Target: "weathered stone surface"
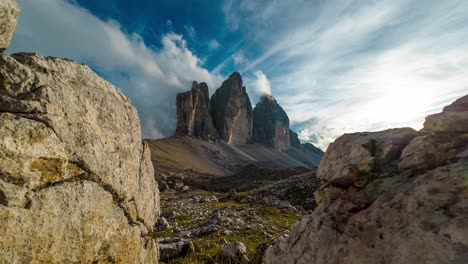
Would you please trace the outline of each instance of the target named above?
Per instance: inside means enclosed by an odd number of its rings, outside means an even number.
[[[158,245],[160,257],[161,262],[162,261],[170,261],[170,259],[178,257],[182,257],[187,255],[195,251],[194,245],[192,241],[186,240],[182,240],[184,241],[179,241],[172,243],[162,243]]]
[[[468,259],[468,179],[467,168],[468,164],[467,137],[466,133],[430,133],[424,132],[415,137],[415,132],[408,129],[394,129],[375,133],[345,135],[339,139],[329,148],[319,169],[321,178],[327,181],[314,195],[318,205],[313,213],[294,226],[290,236],[277,241],[267,250],[263,260],[264,263],[384,263],[465,263]],[[363,182],[361,176],[369,174],[373,176]],[[378,163],[378,174],[373,174]]]
[[[177,121],[176,136],[189,136],[198,137],[207,140],[215,140],[219,138],[218,132],[214,127],[209,108],[209,93],[207,83],[201,83],[193,82],[191,91],[177,94]]]
[[[80,263],[105,262],[128,263],[157,263],[156,244],[142,236],[141,229],[138,225],[129,225],[123,210],[119,209],[111,195],[95,182],[84,180],[66,182],[28,193],[28,205],[24,207],[8,206],[0,206],[0,230],[2,234],[0,238],[0,246],[2,250],[0,256],[0,263]]]
[[[356,212],[351,201],[343,196],[325,209],[321,206],[295,226],[289,238],[278,242],[268,249],[263,263],[428,263],[464,263],[468,258],[468,220],[466,210],[468,203],[465,166],[461,162],[426,173],[394,185],[383,193],[369,208]]]
[[[289,119],[286,113],[280,105],[276,101],[274,97],[270,95],[264,95],[253,110],[253,135],[254,141],[276,149],[281,151],[289,149],[291,147],[291,143],[289,125]]]
[[[139,119],[136,110],[127,98],[86,66],[68,60],[53,58],[45,58],[37,54],[14,54],[10,56],[0,55],[0,138],[0,233],[1,262],[11,263],[34,262],[60,263],[75,262],[89,263],[94,262],[156,263],[158,256],[156,244],[148,236],[159,214],[159,195],[150,158],[149,148],[141,140]]]
[[[447,106],[443,109],[443,112],[426,117],[424,125],[424,129],[428,131],[445,132],[468,132],[468,94],[452,103],[451,105]]]
[[[403,149],[413,138],[417,136],[417,132],[410,128],[403,128],[399,129],[391,129],[379,132],[346,134],[339,138],[329,146],[319,167],[317,174],[318,178],[339,184],[362,186],[366,184],[372,177],[385,177],[384,173],[390,171],[390,166],[397,166],[397,162]]]
[[[435,168],[449,164],[461,158],[461,155],[467,155],[464,157],[468,157],[468,154],[462,154],[463,151],[468,150],[468,134],[444,133],[432,133],[427,135],[423,135],[415,138],[406,146],[402,153],[399,163],[399,168],[401,171],[408,170],[423,171]]]
[[[15,0],[1,0],[0,3],[0,52],[3,52],[8,46],[10,42],[14,32],[19,14],[20,14],[20,9],[18,5]]]
[[[214,125],[218,132],[221,139],[227,142],[227,143],[239,145],[248,143],[252,141],[252,127],[253,123],[252,116],[252,106],[241,77],[239,73],[235,72],[230,75],[228,79],[224,81],[220,88],[218,88],[211,98],[211,115],[213,119]]]
[[[247,253],[247,249],[245,245],[241,242],[236,241],[228,244],[221,249],[218,254],[219,257],[224,258],[236,260],[241,260],[243,256]]]

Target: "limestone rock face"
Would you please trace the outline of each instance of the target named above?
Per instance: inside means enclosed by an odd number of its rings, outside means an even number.
[[[219,138],[218,132],[214,127],[209,108],[209,93],[207,83],[201,83],[193,82],[191,91],[177,94],[177,123],[176,136],[189,136],[198,137],[207,140],[215,140]]]
[[[451,105],[447,106],[443,109],[443,112],[426,117],[424,125],[424,129],[428,131],[445,132],[459,132],[468,131],[468,94],[452,103]]]
[[[280,105],[276,101],[273,96],[265,94],[257,104],[253,111],[253,133],[254,141],[281,151],[289,149],[291,146],[289,124],[289,119],[286,113]]]
[[[156,243],[148,236],[159,214],[159,195],[150,158],[149,148],[141,140],[139,119],[136,110],[127,98],[86,66],[64,59],[46,58],[36,54],[0,55],[0,178],[0,249],[0,263],[59,263],[82,262],[157,263],[158,256]]]
[[[10,42],[14,32],[19,14],[20,14],[20,9],[18,5],[15,0],[0,0],[0,52],[3,52],[8,46]]]
[[[317,174],[318,178],[331,182],[344,185],[355,185],[359,186],[364,185],[373,177],[383,176],[387,172],[392,172],[392,169],[398,165],[398,159],[403,149],[413,138],[417,136],[417,132],[410,128],[403,128],[399,129],[392,129],[379,132],[346,134],[339,138],[329,146],[319,167]]]
[[[325,182],[314,195],[318,205],[313,214],[304,218],[294,226],[290,236],[277,241],[267,249],[263,262],[268,263],[412,263],[465,263],[468,259],[468,190],[467,179],[468,149],[467,142],[468,130],[454,132],[427,130],[417,133],[410,129],[395,129],[374,133],[360,133],[345,135],[338,139],[328,149],[318,170],[318,176]],[[442,118],[441,122],[446,124],[451,120]],[[447,127],[441,124],[437,129]]]
[[[220,88],[218,88],[211,98],[211,115],[213,119],[214,125],[218,132],[221,139],[231,144],[240,145],[248,143],[252,141],[252,128],[253,124],[252,115],[252,106],[241,77],[239,73],[235,72],[230,75],[228,79],[224,81]]]

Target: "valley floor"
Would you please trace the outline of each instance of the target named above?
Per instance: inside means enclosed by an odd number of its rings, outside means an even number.
[[[288,236],[292,225],[299,221],[302,216],[311,212],[315,204],[310,187],[311,179],[315,177],[315,168],[275,169],[265,169],[253,166],[248,166],[238,174],[231,176],[221,176],[203,175],[188,172],[169,173],[160,176],[162,189],[161,198],[162,217],[158,223],[154,237],[158,239],[162,263],[236,263],[236,261],[221,260],[218,256],[218,252],[228,243],[237,241],[243,243],[247,250],[245,257],[251,261],[243,263],[260,263],[265,250],[273,240],[283,236]],[[302,186],[303,190],[291,190],[289,186]],[[304,186],[298,182],[307,182],[310,186]],[[306,200],[310,204],[303,204]],[[310,197],[308,201],[304,196]],[[301,204],[296,203],[301,200]]]

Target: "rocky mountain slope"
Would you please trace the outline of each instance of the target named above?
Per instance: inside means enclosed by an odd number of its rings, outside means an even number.
[[[279,240],[267,250],[263,263],[467,263],[468,256],[468,95],[443,109],[443,113],[427,116],[423,131],[418,132],[408,128],[386,130],[379,132],[346,134],[335,141],[328,149],[318,170],[317,175],[324,183],[315,195],[318,206],[311,215],[305,217],[292,228],[291,236]]]
[[[159,195],[150,158],[149,147],[141,141],[139,118],[136,110],[127,98],[86,66],[64,59],[46,57],[36,54],[19,53],[10,55],[0,54],[0,171],[0,263],[158,263],[157,245],[150,236],[159,214]],[[7,46],[19,10],[14,1],[2,0],[0,6],[2,31],[0,36],[3,49]]]
[[[175,137],[165,139],[151,140],[147,139],[151,152],[154,167],[160,170],[179,171],[191,171],[216,175],[230,175],[250,164],[254,164],[258,166],[274,168],[287,168],[307,166],[310,164],[298,160],[287,154],[259,144],[252,144],[233,146],[222,141],[210,142],[191,137]],[[314,156],[308,156],[305,158],[314,158]]]
[[[289,129],[289,119],[286,113],[271,95],[265,95],[252,111],[250,99],[242,82],[242,78],[239,73],[235,72],[228,77],[213,95],[210,102],[208,98],[208,88],[205,83],[194,83],[191,91],[178,94],[177,99],[177,122],[176,139],[165,139],[161,141],[152,141],[156,150],[163,150],[157,145],[164,145],[168,142],[173,142],[174,147],[179,145],[180,149],[176,149],[172,146],[166,146],[179,153],[193,153],[182,149],[197,149],[196,154],[205,158],[212,156],[216,159],[220,158],[215,153],[221,153],[221,160],[230,160],[221,165],[223,171],[230,166],[229,162],[237,166],[253,163],[264,166],[277,167],[318,166],[324,152],[310,144],[301,144],[297,134]],[[172,163],[187,164],[192,164],[198,167],[194,162],[187,162],[186,155],[172,157]],[[219,162],[209,158],[203,161],[196,157],[192,157],[202,163],[216,164],[219,173]],[[208,143],[195,140],[182,139],[185,136],[210,142]],[[210,113],[207,112],[207,103],[210,104]],[[237,153],[231,158],[226,156],[233,153]],[[183,142],[191,144],[184,147]],[[231,147],[227,146],[221,142],[228,143]],[[227,169],[231,174],[234,170]],[[232,149],[226,152],[226,148]],[[208,153],[202,151],[206,149]],[[218,137],[221,141],[217,142]]]

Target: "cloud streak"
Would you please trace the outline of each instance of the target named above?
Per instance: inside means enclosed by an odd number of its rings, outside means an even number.
[[[291,119],[293,126],[304,141],[312,141],[324,149],[337,137],[345,133],[360,131],[373,131],[392,127],[409,126],[420,129],[426,115],[442,110],[442,106],[467,93],[468,89],[468,53],[466,53],[468,37],[468,1],[424,1],[424,5],[416,1],[397,0],[387,1],[303,1],[299,0],[285,1],[242,1],[225,1],[226,23],[234,30],[245,31],[253,46],[261,48],[257,56],[251,58],[241,71],[255,73],[259,67],[269,76],[273,94],[281,102]],[[247,52],[250,48],[246,46],[237,52]]]

